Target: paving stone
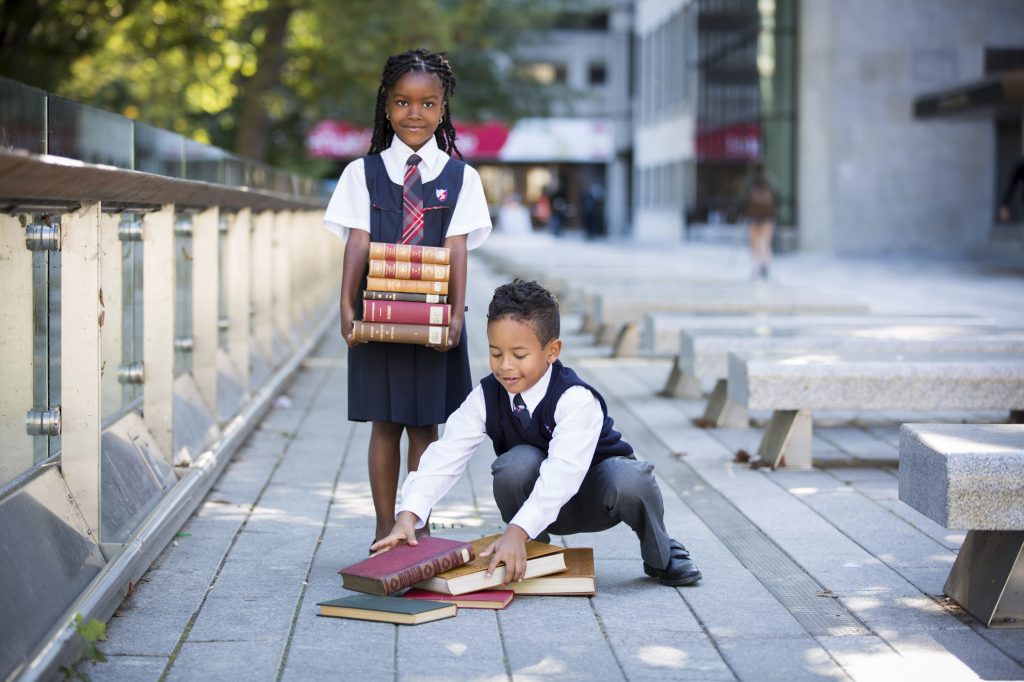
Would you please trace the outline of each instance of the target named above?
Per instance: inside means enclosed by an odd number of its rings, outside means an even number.
[[[505,679],[504,653],[496,612],[491,610],[459,609],[457,616],[414,627],[397,627],[397,680],[500,679]]]
[[[608,633],[617,658],[628,680],[732,680],[736,679],[708,637],[702,633],[679,633],[660,629],[649,625],[647,632],[637,631]]]
[[[100,648],[107,653],[107,661],[103,663],[79,665],[78,670],[89,675],[90,679],[96,682],[143,682],[159,680],[167,661],[167,657],[157,656],[111,655],[101,644]]]
[[[749,635],[740,637],[730,636],[716,637],[717,646],[731,668],[739,679],[788,682],[798,680],[823,680],[846,679],[845,673],[822,646],[807,635],[773,639],[767,628],[763,637]]]
[[[230,642],[184,642],[166,678],[169,682],[202,680],[232,682],[242,679],[254,681],[275,680],[281,659],[283,642],[270,643],[262,641]]]
[[[276,643],[285,642],[292,624],[297,599],[286,597],[278,597],[271,593],[265,595],[249,597],[222,597],[212,594],[204,603],[189,633],[187,642],[245,642],[258,641]]]

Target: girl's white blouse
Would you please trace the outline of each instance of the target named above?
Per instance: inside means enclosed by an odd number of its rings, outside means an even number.
[[[330,200],[324,216],[324,227],[339,236],[344,236],[346,228],[370,231],[370,198],[366,183],[363,159],[357,159],[346,166]],[[467,249],[471,250],[481,245],[491,233],[492,225],[486,199],[478,172],[466,163],[464,172],[463,185],[456,204],[446,236],[467,235]],[[423,183],[429,182],[438,177],[449,157],[437,147],[436,139],[432,138],[419,150],[415,152],[395,136],[392,145],[381,154],[386,169],[390,179],[397,184],[403,184],[406,161],[411,154],[416,153],[421,157],[419,168]]]

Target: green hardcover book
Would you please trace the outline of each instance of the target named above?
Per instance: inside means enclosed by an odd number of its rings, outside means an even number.
[[[362,594],[318,603],[321,616],[326,616],[413,625],[455,616],[457,612],[457,605],[432,601],[404,599],[396,597]]]

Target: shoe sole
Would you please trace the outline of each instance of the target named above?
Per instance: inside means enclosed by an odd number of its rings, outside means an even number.
[[[698,572],[696,575],[673,580],[668,580],[660,579],[658,580],[660,584],[667,586],[675,587],[691,585],[697,583],[702,579],[702,575]]]

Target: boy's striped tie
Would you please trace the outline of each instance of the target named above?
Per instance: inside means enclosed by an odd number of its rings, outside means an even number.
[[[513,399],[513,412],[524,429],[529,427],[531,420],[531,416],[523,398],[522,398],[521,394],[516,394]]]
[[[403,228],[400,243],[416,245],[422,241],[423,233],[423,197],[421,176],[417,166],[422,158],[415,154],[411,154],[407,161],[404,178],[403,197]]]

